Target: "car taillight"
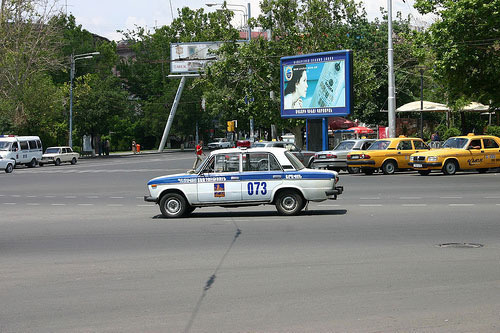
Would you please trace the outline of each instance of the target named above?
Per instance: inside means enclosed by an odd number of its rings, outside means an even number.
[[[327,154],[327,158],[337,158],[337,156],[333,154]]]
[[[370,159],[371,158],[370,155],[366,154],[362,154],[361,157],[361,159]]]

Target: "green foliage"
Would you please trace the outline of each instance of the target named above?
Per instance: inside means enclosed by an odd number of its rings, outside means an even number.
[[[500,137],[500,126],[488,126],[486,130],[486,134],[490,135],[494,135],[495,136]]]
[[[441,140],[445,140],[449,138],[450,137],[459,136],[461,135],[461,131],[457,128],[453,127],[449,127],[444,133],[441,138]]]

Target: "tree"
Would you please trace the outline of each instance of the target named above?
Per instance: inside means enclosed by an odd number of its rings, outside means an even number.
[[[62,60],[58,55],[57,51],[62,42],[59,29],[49,21],[56,13],[54,9],[55,1],[51,2],[47,1],[43,2],[31,0],[2,0],[0,8],[0,94],[2,101],[0,105],[0,122],[3,126],[2,131],[17,131],[22,129],[31,121],[30,114],[34,114],[37,110],[27,108],[35,106],[30,101],[32,86],[40,86],[39,79],[49,86],[53,84],[43,75],[46,71],[62,67]],[[55,95],[47,99],[57,100]],[[49,87],[48,91],[56,91]]]
[[[498,60],[500,55],[500,0],[460,0],[456,1],[440,0],[416,0],[415,7],[422,13],[434,13],[440,17],[431,27],[428,36],[427,41],[435,53],[435,75],[443,84],[447,93],[449,104],[457,109],[465,102],[478,101],[496,107],[500,107],[500,92],[498,88],[498,82],[500,78],[500,64]]]

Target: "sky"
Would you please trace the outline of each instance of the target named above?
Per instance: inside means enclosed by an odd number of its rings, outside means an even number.
[[[193,9],[203,8],[207,11],[214,11],[217,7],[206,7],[206,3],[222,3],[223,0],[106,0],[58,0],[62,10],[75,16],[77,24],[81,25],[84,29],[112,40],[118,41],[122,39],[122,35],[116,30],[132,30],[137,26],[145,27],[152,30],[156,27],[170,24],[177,15],[177,9],[187,6]],[[238,5],[228,7],[236,10],[233,23],[237,26],[244,23],[243,12],[250,2],[251,16],[255,17],[261,14],[259,7],[259,0],[231,0],[227,3]],[[428,16],[422,17],[413,7],[414,0],[393,0],[393,18],[398,10],[405,16],[411,14],[419,20],[431,23],[433,19]],[[380,7],[387,8],[387,0],[363,0],[369,20],[380,17]]]

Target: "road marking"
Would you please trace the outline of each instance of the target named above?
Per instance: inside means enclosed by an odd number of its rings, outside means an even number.
[[[16,205],[16,203],[2,203],[5,205]]]
[[[112,199],[124,199],[124,197],[109,197]]]
[[[0,197],[4,197],[6,195],[0,194]]]
[[[53,206],[64,206],[67,204],[63,204],[58,203],[54,204],[50,204]]]
[[[38,196],[30,195],[25,197],[29,198],[35,198]]]
[[[92,206],[95,204],[84,203],[86,204],[76,204],[79,206]]]
[[[361,197],[360,200],[380,200],[380,197]]]
[[[137,199],[143,199],[145,197],[140,196],[138,197],[134,197]]]
[[[76,196],[66,196],[63,198],[76,198]]]
[[[401,206],[408,207],[420,207],[427,206],[427,204],[404,204]]]
[[[464,197],[452,196],[446,196],[442,197],[438,197],[441,199],[461,199]]]
[[[484,197],[484,199],[500,199],[500,196],[490,196],[488,197]]]
[[[99,196],[87,196],[87,198],[94,199],[99,198]]]
[[[363,207],[380,207],[383,205],[379,204],[361,204],[358,206]]]
[[[460,206],[473,206],[476,204],[449,204],[449,206],[455,206],[453,207]]]
[[[122,204],[109,204],[106,206],[113,207],[120,207],[125,205]]]
[[[422,199],[422,197],[399,197],[399,199],[404,200],[415,200]]]
[[[142,204],[138,205],[135,206],[139,207],[155,207],[155,205],[150,205],[144,204],[140,205]]]
[[[9,195],[12,197],[18,198],[21,196],[19,195]]]
[[[335,204],[320,204],[317,206],[322,207],[338,207],[341,205]]]

